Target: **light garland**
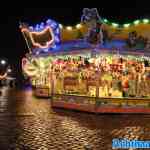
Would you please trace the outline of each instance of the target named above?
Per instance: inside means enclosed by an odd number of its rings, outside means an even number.
[[[143,19],[143,23],[145,24],[149,23],[149,20],[147,19]]]
[[[134,20],[134,25],[138,25],[140,22],[140,20],[136,20],[135,22]]]
[[[66,28],[69,32],[70,30],[71,32],[72,28],[71,26],[67,26]]]
[[[134,23],[126,23],[122,25],[117,23],[111,22],[113,23],[109,22],[106,18],[104,19],[103,20],[104,23],[109,25],[109,24],[116,28],[118,27],[122,27],[127,28],[132,25],[139,25],[140,23],[143,24],[141,23],[146,24],[150,23],[150,19],[145,19],[147,18],[140,20],[136,20],[132,22]],[[74,28],[72,26],[68,26],[65,28],[69,31],[70,31]],[[74,26],[78,29],[82,27],[82,25],[80,24],[78,24]],[[59,25],[60,29],[63,29],[63,25],[61,24]]]
[[[140,20],[136,20],[131,23],[121,24],[123,25],[116,23],[112,22],[112,24],[109,20],[105,18],[103,19],[102,19],[105,24],[110,25],[115,28],[122,27],[127,28],[131,26],[132,25],[136,25],[134,26],[141,24],[146,24],[150,23],[150,19],[146,19],[146,18]],[[29,31],[29,30],[33,30],[33,27],[29,27],[29,29],[23,28],[22,31],[28,31],[29,33],[31,32],[30,37],[31,35],[31,39],[34,45],[34,46],[38,46],[40,48],[46,48],[55,41],[54,37],[56,36],[54,32],[53,34],[53,30],[49,27],[51,26],[47,27],[49,28],[49,31],[52,37],[53,37],[52,40],[48,41],[45,46],[41,46],[40,44],[35,42],[31,34],[34,33],[32,34],[36,33],[38,36],[38,34],[42,34],[43,32],[47,30],[47,28],[40,32],[39,33],[37,29],[36,31],[38,32],[33,32]],[[64,27],[62,24],[58,24],[59,29],[64,30],[66,29],[67,31],[71,31],[75,28],[72,26],[68,26]],[[44,27],[44,23],[39,24],[41,25],[36,25],[36,26],[35,30],[37,28],[38,30],[38,27],[41,31]],[[75,27],[76,29],[80,29],[82,28],[82,24],[80,23],[78,24],[76,24]],[[53,25],[52,20],[48,20],[47,22],[49,25]]]
[[[129,24],[124,24],[123,26],[126,28],[127,28],[131,25]]]
[[[116,23],[112,23],[113,28],[114,27],[118,27],[119,25]]]

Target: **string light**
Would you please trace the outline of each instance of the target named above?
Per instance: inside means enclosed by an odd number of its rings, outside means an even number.
[[[126,28],[127,28],[131,25],[129,24],[124,24],[123,26]]]
[[[71,26],[67,26],[66,28],[69,32],[70,30],[71,32],[72,28]]]
[[[147,19],[143,19],[143,23],[146,24],[150,21]]]
[[[112,23],[113,28],[114,27],[118,27],[119,25],[116,23]]]
[[[133,22],[135,23],[133,24],[137,25],[141,22],[138,20],[137,20]]]

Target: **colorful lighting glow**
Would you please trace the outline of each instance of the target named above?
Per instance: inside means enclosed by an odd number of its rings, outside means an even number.
[[[123,26],[126,28],[127,28],[131,25],[129,24],[124,24]]]
[[[138,25],[140,22],[140,20],[137,20],[133,22],[135,23],[133,24]]]
[[[71,32],[72,28],[71,26],[67,26],[66,28],[69,32],[70,30]]]
[[[149,23],[149,20],[147,19],[143,19],[143,23],[145,24]]]
[[[118,27],[119,25],[116,23],[112,23],[113,28],[114,27]]]
[[[78,29],[79,29],[83,26],[81,24],[77,24],[76,27]]]

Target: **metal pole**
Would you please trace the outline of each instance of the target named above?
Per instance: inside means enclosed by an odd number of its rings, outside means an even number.
[[[24,32],[21,31],[26,42],[27,46],[29,50],[30,55],[32,52],[27,39],[24,33]]]

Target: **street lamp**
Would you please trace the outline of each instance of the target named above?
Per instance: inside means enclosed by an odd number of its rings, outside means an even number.
[[[3,65],[7,64],[6,63],[6,61],[5,60],[1,60],[0,64],[1,63]]]

